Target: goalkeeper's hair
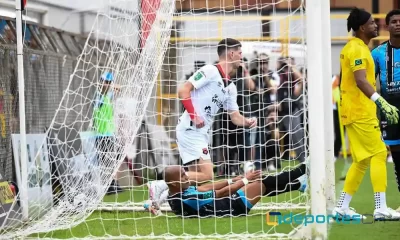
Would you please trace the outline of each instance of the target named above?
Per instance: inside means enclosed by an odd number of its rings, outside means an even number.
[[[347,19],[347,29],[349,33],[352,28],[353,30],[354,31],[358,31],[360,27],[361,26],[365,24],[370,19],[371,15],[370,13],[361,9],[355,8],[353,8],[350,13],[348,18]]]
[[[218,43],[217,50],[218,56],[222,56],[226,51],[230,49],[234,49],[236,50],[240,47],[242,47],[241,43],[238,40],[230,38],[227,38],[222,40]]]
[[[389,25],[390,21],[390,19],[391,17],[396,15],[400,15],[400,9],[395,9],[391,11],[386,15],[385,20],[386,25]]]

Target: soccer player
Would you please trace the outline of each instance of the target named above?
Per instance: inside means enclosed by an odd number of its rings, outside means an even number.
[[[359,214],[349,207],[352,197],[358,189],[368,167],[370,166],[370,172],[375,201],[374,219],[400,219],[400,214],[387,206],[385,193],[387,185],[386,154],[387,150],[382,138],[376,113],[376,105],[390,125],[398,122],[398,110],[390,104],[376,92],[375,69],[374,61],[369,50],[368,45],[371,39],[377,36],[377,26],[370,13],[356,8],[351,11],[347,21],[348,32],[352,29],[355,33],[355,38],[351,39],[343,48],[340,55],[341,73],[341,117],[343,124],[346,128],[348,135],[352,153],[353,162],[348,171],[346,177],[343,191],[337,204],[333,211],[333,215],[337,214],[340,220],[345,214],[347,219]]]
[[[176,215],[184,217],[199,217],[222,216],[238,216],[248,214],[252,207],[260,200],[262,196],[275,196],[287,192],[298,190],[302,192],[306,190],[307,185],[306,164],[301,164],[300,166],[290,171],[283,172],[277,175],[262,177],[260,171],[248,172],[245,177],[238,176],[230,180],[224,180],[213,183],[203,185],[198,187],[190,186],[190,178],[181,166],[170,166],[165,169],[165,179],[168,183],[169,191],[168,202],[172,210]]]
[[[177,143],[180,155],[183,165],[188,167],[189,171],[187,173],[189,178],[192,183],[201,183],[213,179],[213,166],[208,148],[211,127],[213,123],[214,117],[220,110],[224,109],[228,111],[231,120],[235,125],[252,128],[258,125],[256,118],[246,118],[240,114],[237,102],[237,90],[235,85],[230,80],[230,76],[242,65],[242,56],[241,43],[234,39],[228,38],[221,40],[218,44],[217,51],[219,58],[218,64],[214,65],[205,65],[198,70],[178,89],[178,93],[185,110],[179,120],[176,130]],[[168,193],[168,187],[164,180],[150,182],[148,185],[149,189],[149,195],[153,205],[158,206],[165,201]],[[144,208],[148,208],[147,204]]]
[[[393,105],[398,108],[400,107],[400,10],[398,9],[389,12],[386,16],[385,20],[390,36],[390,40],[383,43],[372,51],[372,55],[375,62],[375,74],[379,76],[382,96],[387,100],[389,104]],[[382,135],[386,145],[390,146],[393,160],[398,187],[399,192],[400,190],[400,128],[399,124],[393,125],[388,125],[384,114],[381,117],[381,127]]]

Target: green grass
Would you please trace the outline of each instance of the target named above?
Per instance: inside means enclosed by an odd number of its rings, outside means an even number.
[[[360,239],[361,237],[367,240],[378,239],[399,239],[399,232],[400,222],[376,222],[372,224],[356,224],[358,225],[350,224],[331,224],[331,228],[329,232],[329,239],[332,240],[355,239]],[[355,208],[358,213],[365,214],[373,214],[374,208],[374,199],[372,186],[371,184],[369,171],[368,169],[359,189],[352,199],[351,206]],[[388,177],[387,200],[387,205],[395,209],[400,206],[400,194],[397,189],[397,186],[394,174],[393,163],[388,163]],[[338,161],[336,165],[336,177],[337,181],[336,185],[337,197],[340,193],[343,186],[343,182],[339,181],[340,175],[343,168],[343,161]],[[368,222],[373,221],[370,218]]]
[[[208,239],[212,239],[212,234],[242,234],[251,233],[255,234],[264,233],[272,234],[277,233],[288,233],[293,229],[294,225],[283,224],[273,228],[267,225],[265,221],[265,211],[252,211],[250,216],[246,217],[226,218],[191,219],[183,219],[175,217],[171,212],[164,215],[155,217],[146,212],[100,211],[95,211],[82,223],[70,229],[57,231],[35,235],[33,237],[69,238],[98,237],[105,237],[114,236],[122,239],[134,236],[137,237],[143,236],[143,240],[148,235],[160,235],[169,234],[177,236],[190,235],[211,235]],[[380,238],[385,239],[396,239],[398,235],[398,229],[400,222],[380,222],[378,223],[363,225],[330,224],[329,239],[354,239],[357,237],[362,237],[368,240]],[[351,204],[359,213],[372,213],[374,208],[373,194],[368,173],[365,177],[360,189],[354,197]],[[141,202],[147,198],[147,190],[141,186],[131,191],[126,191],[121,194],[104,197],[104,202],[124,202],[128,200]],[[389,206],[396,208],[400,204],[393,171],[393,164],[388,164],[388,188],[387,201]],[[294,199],[294,203],[302,202],[305,198],[301,196],[298,192],[293,192],[270,198],[263,198],[262,202],[287,202]],[[336,163],[337,191],[340,192],[343,184],[339,179],[344,165],[342,159]]]

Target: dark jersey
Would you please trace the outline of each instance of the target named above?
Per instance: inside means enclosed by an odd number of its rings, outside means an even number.
[[[252,206],[247,201],[244,196],[243,191],[239,190],[238,192],[233,194],[229,197],[218,199],[215,198],[215,191],[199,192],[196,187],[192,186],[182,192],[171,195],[168,198],[168,202],[172,210],[177,216],[192,217],[223,216],[236,216],[246,214]]]
[[[372,51],[372,56],[374,60],[375,64],[375,74],[379,75],[379,79],[381,87],[381,95],[388,101],[392,104],[398,106],[400,105],[400,49],[395,48],[391,46],[390,42],[384,42]]]
[[[379,74],[379,80],[381,88],[381,95],[391,104],[400,109],[400,49],[395,48],[388,42],[384,42],[372,51],[372,56],[374,60],[375,66],[375,75],[378,76]],[[388,125],[383,115],[381,115],[381,126],[382,136],[385,142],[385,144],[390,146],[395,145],[400,145],[400,123],[393,125]]]

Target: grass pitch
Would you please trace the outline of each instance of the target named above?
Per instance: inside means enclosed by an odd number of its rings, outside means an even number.
[[[106,211],[96,211],[82,223],[70,229],[39,234],[31,237],[60,238],[88,238],[95,237],[123,239],[133,237],[146,239],[148,235],[159,236],[168,234],[172,236],[203,235],[207,239],[213,239],[214,234],[222,235],[227,234],[255,234],[266,233],[270,234],[281,233],[289,233],[297,225],[293,224],[284,224],[273,227],[266,225],[266,211],[252,211],[250,216],[244,217],[227,218],[183,219],[175,217],[172,213],[166,213],[162,216],[155,217],[146,212]],[[398,239],[400,222],[378,222],[371,224],[329,224],[329,239],[335,240],[363,238],[367,240],[378,239]],[[361,185],[359,190],[353,198],[351,205],[360,213],[373,213],[374,207],[373,193],[368,171]],[[121,194],[105,197],[104,202],[124,202],[128,200],[141,202],[147,199],[147,188],[139,187],[130,191],[126,191]],[[400,205],[400,194],[397,190],[392,162],[388,164],[388,181],[387,202],[389,207],[396,208]],[[297,191],[270,198],[263,198],[262,202],[287,202],[300,203],[306,200],[306,197],[301,195]],[[338,180],[345,165],[343,160],[338,160],[336,164],[336,187],[338,196],[343,186],[343,181]],[[279,210],[283,215],[290,212]]]

